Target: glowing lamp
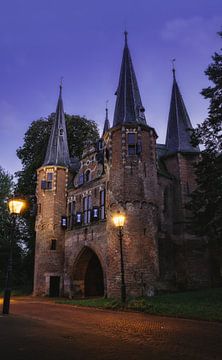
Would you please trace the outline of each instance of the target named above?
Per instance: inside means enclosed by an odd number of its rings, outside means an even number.
[[[123,227],[125,222],[125,216],[123,214],[117,213],[117,214],[113,216],[113,222],[116,227]]]
[[[14,214],[18,215],[25,209],[26,205],[26,201],[24,199],[18,198],[11,198],[10,200],[9,198],[8,205],[10,214]]]

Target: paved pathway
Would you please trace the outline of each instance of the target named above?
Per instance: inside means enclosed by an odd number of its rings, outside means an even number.
[[[153,316],[139,313],[121,312],[116,312],[84,308],[79,308],[66,305],[54,304],[50,301],[46,301],[33,298],[24,298],[11,303],[11,314],[7,316],[0,316],[0,351],[10,360],[47,360],[51,359],[62,360],[126,360],[168,360],[179,359],[214,360],[222,360],[222,324],[218,323],[188,320]]]

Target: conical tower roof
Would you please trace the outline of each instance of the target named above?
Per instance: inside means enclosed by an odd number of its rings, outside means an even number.
[[[103,137],[106,132],[110,129],[110,123],[108,117],[108,108],[106,108],[106,113],[104,125],[102,136]]]
[[[184,152],[199,152],[199,147],[194,147],[191,143],[191,136],[193,128],[188,114],[181,94],[176,80],[175,73],[175,69],[173,69],[173,83],[171,99],[167,130],[166,141],[167,153]]]
[[[117,97],[116,102],[114,115],[113,126],[121,124],[129,123],[142,124],[146,125],[146,121],[144,112],[145,110],[142,104],[139,90],[135,74],[127,41],[127,32],[125,32],[125,45],[124,49],[119,80],[118,88],[116,93]]]
[[[62,85],[60,85],[60,89],[55,118],[53,123],[49,140],[46,154],[45,159],[43,165],[47,165],[62,166],[68,167],[70,164],[70,160],[68,147],[66,127],[65,120],[63,105],[62,94]]]

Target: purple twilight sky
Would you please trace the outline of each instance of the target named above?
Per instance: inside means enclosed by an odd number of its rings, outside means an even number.
[[[32,121],[48,115],[55,110],[58,96],[60,76],[64,77],[63,96],[65,111],[71,114],[85,115],[87,118],[95,120],[102,129],[105,113],[105,102],[109,100],[109,117],[112,124],[115,101],[115,93],[117,86],[124,42],[123,32],[126,28],[129,34],[128,41],[148,124],[155,128],[159,136],[158,142],[164,142],[165,138],[172,83],[171,59],[176,58],[176,76],[193,125],[199,123],[206,117],[208,104],[200,95],[201,89],[209,84],[203,72],[211,61],[212,54],[221,48],[221,41],[216,32],[221,31],[222,19],[222,0],[189,0],[183,1],[167,0],[115,0],[109,1],[103,0],[59,0],[2,0],[0,18],[0,119],[0,165],[11,173],[22,168],[16,156],[16,149],[23,144],[23,135]]]

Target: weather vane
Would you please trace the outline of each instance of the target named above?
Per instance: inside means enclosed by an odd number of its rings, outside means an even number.
[[[63,85],[63,81],[64,77],[62,75],[60,78],[60,87],[64,86]]]
[[[106,114],[106,119],[108,119],[108,104],[109,100],[106,100],[106,110],[105,108]]]

